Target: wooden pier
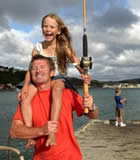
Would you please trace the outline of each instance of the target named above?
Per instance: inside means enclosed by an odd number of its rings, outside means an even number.
[[[140,120],[136,121],[125,121],[127,125],[126,127],[115,127],[114,124],[113,120],[90,120],[86,125],[82,127],[77,131],[76,130],[75,134],[78,140],[83,156],[83,160],[140,160]]]

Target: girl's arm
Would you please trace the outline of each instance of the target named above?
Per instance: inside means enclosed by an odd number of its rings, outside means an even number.
[[[88,76],[86,75],[85,77],[84,73],[84,69],[80,67],[80,59],[77,57],[75,52],[69,48],[67,48],[67,54],[70,61],[74,63],[75,68],[78,70],[81,75],[81,76],[84,80],[86,83],[90,84],[91,79],[91,75],[88,74]]]
[[[31,79],[30,76],[30,74],[29,69],[26,73],[24,83],[23,88],[29,87],[28,86],[29,84]]]
[[[123,98],[119,101],[123,104],[125,104],[127,100],[125,99],[127,98]]]
[[[80,73],[81,74],[85,73],[84,72],[83,68],[80,67],[80,60],[76,55],[76,53],[69,48],[67,48],[67,55],[69,59],[72,63],[74,63],[75,66]]]
[[[22,87],[26,86],[24,87],[28,87],[29,84],[31,80],[29,69],[26,74],[24,82],[24,86]],[[36,49],[34,48],[32,52],[32,57],[34,57],[37,53]]]

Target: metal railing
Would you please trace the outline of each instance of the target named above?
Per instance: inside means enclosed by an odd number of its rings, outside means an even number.
[[[18,156],[19,160],[24,160],[24,156],[22,155],[20,150],[16,148],[11,146],[11,139],[12,138],[8,137],[8,146],[4,146],[0,145],[0,150],[3,150],[8,151],[8,160],[12,160],[12,152],[15,152]]]

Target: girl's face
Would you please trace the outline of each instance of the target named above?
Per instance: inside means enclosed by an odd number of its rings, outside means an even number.
[[[56,40],[56,35],[59,34],[60,34],[60,32],[58,28],[58,24],[57,24],[56,20],[50,17],[46,17],[43,24],[42,31],[44,37],[46,41],[50,42]]]

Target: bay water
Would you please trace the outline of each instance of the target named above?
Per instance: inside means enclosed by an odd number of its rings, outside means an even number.
[[[17,94],[15,90],[10,91],[8,90],[1,90],[0,93],[0,145],[7,145],[8,138],[9,132],[9,128],[11,123],[12,117],[16,110],[16,107],[18,103],[17,98]],[[105,120],[110,119],[114,119],[115,117],[115,108],[114,93],[114,89],[110,88],[90,88],[89,91],[94,97],[95,102],[98,107],[99,107],[99,119]],[[140,89],[138,88],[128,88],[124,89],[120,89],[122,90],[122,96],[127,98],[127,103],[125,109],[125,119],[128,120],[139,120],[140,118],[140,99],[139,97],[140,93]],[[25,160],[27,159],[31,159],[32,154],[33,150],[32,149],[26,150],[24,148],[26,141],[20,140],[12,140],[12,146],[17,148],[21,150],[25,158]],[[77,118],[75,114],[74,115],[74,127],[75,131],[77,129],[88,121],[88,118],[83,116],[84,117]],[[7,152],[3,151],[0,151],[0,160],[7,160]],[[79,92],[82,94],[83,91],[82,88],[78,88]],[[14,160],[18,159],[15,154],[13,159]]]

